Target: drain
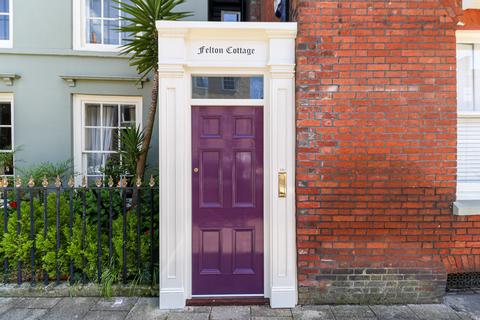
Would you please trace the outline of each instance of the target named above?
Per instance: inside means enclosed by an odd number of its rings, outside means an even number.
[[[447,279],[447,291],[453,290],[472,289],[480,289],[480,272],[470,272],[468,273],[458,273],[448,274]]]

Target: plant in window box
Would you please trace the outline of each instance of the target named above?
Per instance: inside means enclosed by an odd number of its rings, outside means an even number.
[[[19,147],[15,148],[12,149],[12,151],[2,152],[0,152],[0,176],[9,175],[13,175],[14,173],[14,157],[16,153],[20,152],[22,149],[19,145]],[[7,148],[9,149],[12,147],[8,146]]]
[[[148,74],[153,73],[153,80],[151,97],[152,97],[149,111],[145,127],[144,140],[142,147],[142,151],[136,164],[135,175],[143,179],[146,167],[146,161],[153,131],[158,101],[158,86],[159,82],[158,69],[158,32],[156,26],[156,21],[163,20],[176,20],[191,16],[190,12],[179,12],[175,10],[178,5],[185,3],[185,0],[130,0],[130,4],[120,0],[114,0],[118,4],[120,10],[124,13],[119,31],[132,37],[124,40],[125,45],[122,46],[121,54],[130,55],[130,65],[136,67],[139,74],[142,75],[142,81]]]
[[[101,170],[104,175],[108,177],[112,177],[116,182],[125,177],[128,177],[129,183],[131,186],[135,182],[133,178],[136,174],[136,166],[141,157],[144,153],[143,146],[145,139],[144,131],[134,125],[121,130],[119,133],[116,133],[118,141],[120,141],[120,148],[117,155],[113,155],[108,158],[105,168]]]

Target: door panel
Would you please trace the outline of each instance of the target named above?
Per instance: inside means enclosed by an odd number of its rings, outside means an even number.
[[[192,175],[192,294],[199,295],[263,294],[263,152],[263,109],[259,107],[192,107],[192,164],[194,169]]]
[[[221,230],[201,230],[201,247],[199,259],[200,263],[200,272],[202,275],[213,274],[221,274]]]
[[[255,173],[254,150],[247,150],[245,151],[235,151],[232,182],[233,180],[233,188],[232,192],[234,201],[233,204],[234,207],[254,207],[255,183]]]
[[[202,208],[215,207],[222,207],[223,184],[222,175],[222,155],[220,150],[201,150],[201,159],[199,167],[200,179],[199,187],[200,189],[200,205]]]

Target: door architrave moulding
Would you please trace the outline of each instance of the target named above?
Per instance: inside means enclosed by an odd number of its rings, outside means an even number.
[[[296,238],[295,225],[295,40],[297,29],[296,23],[212,22],[185,22],[161,21],[156,24],[159,35],[159,131],[160,221],[159,239],[160,259],[159,296],[161,309],[175,309],[184,307],[187,299],[191,298],[192,213],[191,148],[191,105],[220,105],[224,106],[261,105],[264,109],[264,255],[264,279],[265,297],[270,298],[271,306],[275,308],[294,307],[297,302]],[[264,75],[264,100],[219,100],[191,99],[191,75]],[[287,172],[287,193],[285,198],[278,197],[278,172]]]

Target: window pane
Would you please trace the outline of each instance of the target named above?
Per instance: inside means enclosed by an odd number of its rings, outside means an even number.
[[[103,108],[103,126],[108,127],[118,127],[118,105],[104,105]]]
[[[264,81],[262,76],[248,77],[196,77],[194,76],[192,80],[193,81],[192,90],[192,97],[196,99],[263,99]],[[200,84],[204,86],[199,86]]]
[[[101,151],[101,139],[100,135],[101,133],[101,129],[85,129],[85,150],[90,151]]]
[[[133,34],[126,33],[122,33],[121,36],[121,44],[123,45],[128,43],[129,42],[125,40],[127,39],[131,39],[134,37]],[[122,19],[121,22],[122,26],[126,26],[132,23],[131,22],[126,20],[124,20]],[[131,17],[131,15],[127,13],[121,12],[121,16],[124,17]],[[132,5],[132,4],[131,0],[123,0],[122,3],[126,3],[127,4]]]
[[[130,33],[123,32],[121,35],[122,45],[126,44],[129,42],[126,40],[130,39],[133,39],[134,37],[134,35]],[[122,20],[121,22],[122,26],[126,26],[128,25],[132,23],[130,21]]]
[[[0,175],[12,175],[14,174],[13,169],[13,154],[11,153],[3,153],[2,152],[1,157],[4,161],[0,162]]]
[[[241,21],[241,13],[236,11],[223,11],[222,9],[221,14],[221,20],[227,22],[236,22]]]
[[[254,99],[263,99],[264,97],[264,88],[263,77],[252,77],[250,83],[250,94],[253,100]]]
[[[86,31],[87,42],[93,44],[97,44],[102,43],[101,38],[101,20],[97,19],[90,19],[88,20],[87,21],[87,33]]]
[[[85,125],[88,126],[100,126],[100,104],[86,104],[85,107]]]
[[[12,148],[12,128],[8,127],[6,128],[0,128],[0,150],[11,150]]]
[[[135,105],[122,105],[121,108],[121,126],[124,127],[135,125],[136,119]]]
[[[198,88],[208,88],[208,77],[196,77],[194,83],[194,85]]]
[[[0,13],[9,13],[9,0],[0,0]]]
[[[87,9],[89,13],[88,17],[101,17],[101,0],[87,0]]]
[[[11,107],[10,103],[0,103],[0,125],[11,125]]]
[[[457,91],[458,111],[474,111],[474,85],[473,76],[474,78],[473,69],[473,44],[457,44]]]
[[[4,15],[0,15],[0,40],[9,40],[9,16]]]
[[[108,151],[118,151],[119,146],[118,143],[118,129],[103,129],[103,149],[101,150]]]
[[[87,154],[87,175],[97,175],[102,173],[100,171],[103,166],[102,159],[102,155],[103,154],[100,153],[96,154]]]
[[[119,21],[117,20],[104,20],[104,44],[113,45],[118,45],[119,43],[119,30],[118,32],[119,25]]]
[[[119,16],[119,10],[117,9],[119,5],[113,1],[111,0],[104,0],[104,18],[118,18]]]

